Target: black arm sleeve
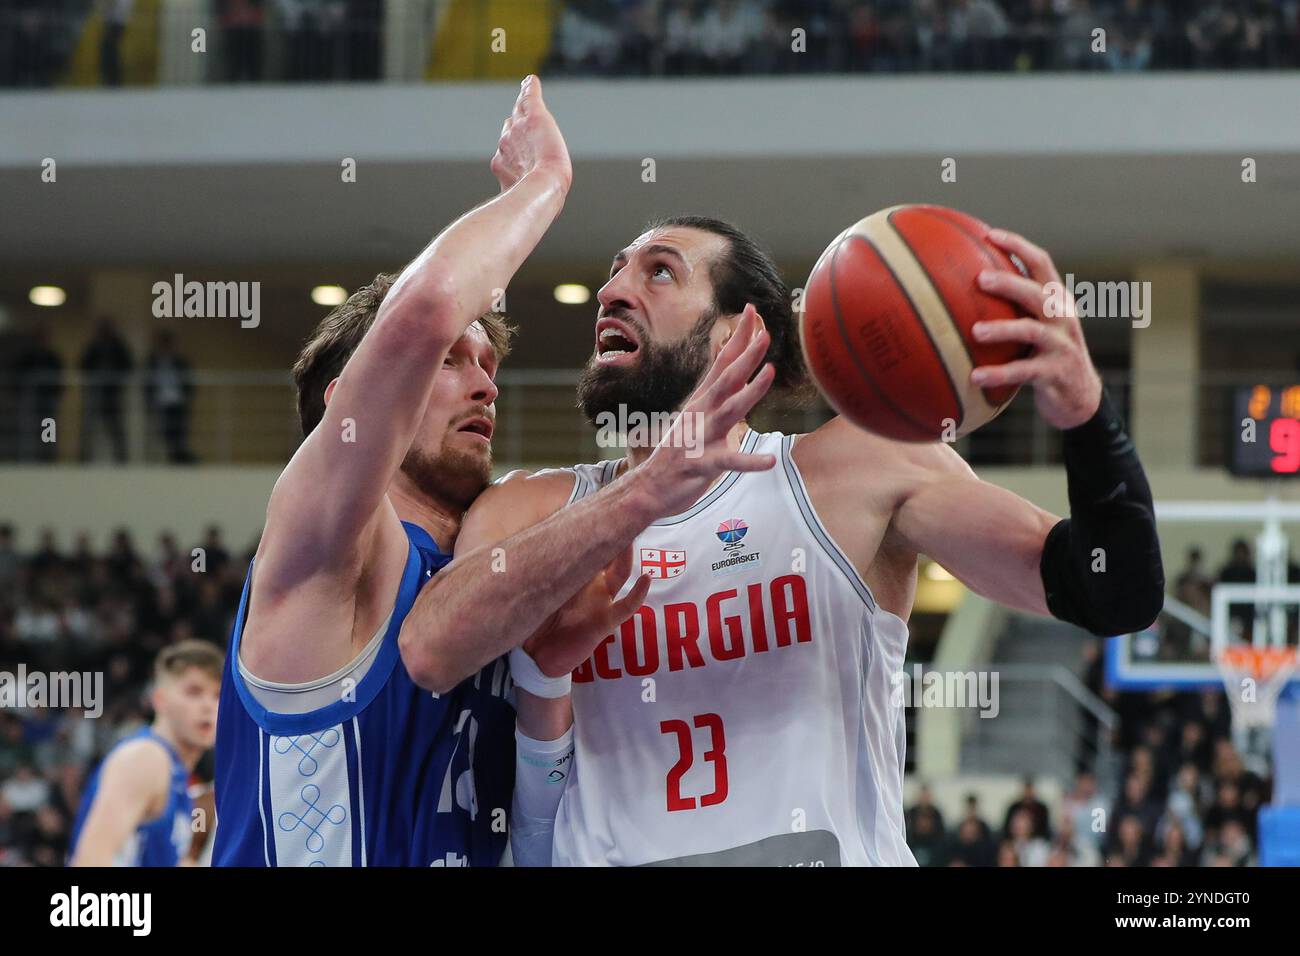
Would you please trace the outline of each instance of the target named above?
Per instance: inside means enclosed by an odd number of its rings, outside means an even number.
[[[1156,618],[1164,601],[1164,576],[1150,487],[1123,422],[1104,391],[1098,411],[1088,422],[1064,432],[1064,454],[1071,516],[1053,527],[1045,542],[1039,567],[1051,615],[1105,637],[1146,629]]]

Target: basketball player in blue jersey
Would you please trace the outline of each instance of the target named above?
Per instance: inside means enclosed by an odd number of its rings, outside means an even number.
[[[507,346],[507,327],[488,309],[562,209],[572,178],[568,151],[536,77],[527,77],[490,163],[502,191],[446,228],[395,280],[383,275],[324,319],[294,368],[304,441],[278,480],[269,501],[264,533],[251,564],[231,639],[217,736],[215,865],[274,866],[495,866],[503,856],[512,791],[515,719],[507,662],[495,653],[447,683],[435,679],[442,653],[404,623],[418,592],[448,562],[463,512],[489,482],[497,389],[493,379]],[[543,742],[564,732],[529,723],[528,700],[519,700],[519,728]]]
[[[195,830],[188,784],[190,773],[203,754],[214,745],[223,661],[221,652],[207,642],[187,640],[165,648],[156,659],[150,701],[155,714],[152,724],[117,743],[88,780],[71,834],[69,860],[72,866],[111,866],[167,867],[187,864]]]
[[[1028,275],[986,271],[980,288],[1011,301],[1029,318],[976,324],[977,338],[1032,345],[1029,359],[973,371],[974,387],[1032,383],[1038,413],[1062,431],[1071,516],[1063,519],[977,477],[950,446],[889,441],[836,418],[807,435],[759,434],[743,418],[771,383],[798,388],[804,377],[790,295],[768,255],[739,230],[715,219],[688,217],[660,222],[617,253],[599,297],[595,349],[579,387],[579,402],[594,424],[641,413],[682,412],[676,427],[656,445],[629,441],[625,458],[594,465],[510,476],[483,493],[465,520],[453,566],[422,594],[413,613],[452,681],[509,648],[517,684],[553,701],[557,727],[574,720],[569,746],[541,756],[567,762],[564,786],[552,792],[554,845],[543,817],[518,815],[516,860],[546,864],[916,865],[905,841],[902,812],[903,710],[891,703],[904,656],[919,555],[927,554],[982,596],[1108,635],[1146,628],[1163,605],[1163,577],[1150,488],[1122,422],[1106,397],[1073,309],[1049,312],[1047,286],[1060,278],[1048,254],[1018,235],[994,229],[989,240],[1024,261]],[[715,483],[705,470],[683,479],[676,440],[690,421],[712,455],[731,455],[736,472]],[[647,596],[626,607],[622,566],[597,572],[631,544],[637,545],[643,577],[628,593]],[[719,397],[721,383],[733,372],[753,377],[739,406]],[[487,573],[497,547],[510,556],[507,574]],[[1096,573],[1097,548],[1107,555],[1105,573]]]

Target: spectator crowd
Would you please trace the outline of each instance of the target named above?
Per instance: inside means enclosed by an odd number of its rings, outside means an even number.
[[[1118,713],[1118,731],[1110,742],[1117,764],[1109,791],[1099,786],[1099,776],[1109,768],[1097,768],[1095,751],[1078,755],[1075,779],[1054,811],[1037,796],[1032,778],[1024,780],[1022,794],[991,824],[973,794],[967,797],[962,819],[946,822],[927,788],[921,787],[916,803],[907,810],[908,841],[922,866],[1245,866],[1258,862],[1258,809],[1269,801],[1271,780],[1264,765],[1235,749],[1228,701],[1222,690],[1134,692],[1105,687],[1100,640],[1086,646],[1084,683]],[[1211,589],[1216,582],[1254,582],[1257,574],[1248,541],[1235,539],[1226,559],[1213,576],[1206,570],[1202,548],[1192,546],[1174,585],[1175,597],[1200,614],[1209,614]],[[1188,661],[1208,659],[1208,638],[1177,621],[1164,619],[1152,638],[1151,659]],[[1231,622],[1239,637],[1249,638],[1253,605],[1231,607]],[[1300,567],[1291,564],[1288,578],[1300,581]],[[1094,719],[1086,736],[1090,739],[1097,728]]]
[[[1293,68],[1300,65],[1300,0],[513,0],[522,8],[549,3],[555,28],[545,72],[578,75],[730,75],[751,73],[1006,70],[1100,70]],[[409,16],[411,32],[447,23],[487,39],[496,25],[483,19],[498,6],[479,3],[480,19],[470,27],[463,16],[425,16],[420,5],[388,7],[380,0],[189,0],[214,26],[210,80],[224,82],[370,80],[382,78],[384,16]],[[49,86],[66,70],[91,10],[100,10],[99,82],[110,87],[123,83],[122,43],[133,26],[134,0],[0,0],[0,86]],[[437,13],[460,3],[462,13],[475,7],[457,0],[437,0]],[[1104,51],[1097,48],[1096,30],[1106,31]]]
[[[0,708],[0,865],[61,865],[84,778],[111,745],[149,720],[145,696],[152,660],[164,645],[193,637],[226,645],[251,552],[232,554],[216,526],[191,547],[164,533],[146,555],[125,529],[116,533],[105,551],[96,550],[84,534],[66,550],[50,531],[42,534],[34,550],[18,553],[12,527],[0,525],[0,672],[101,672],[105,678],[102,717],[88,720],[77,710]],[[1050,809],[1027,778],[1019,798],[990,818],[972,794],[960,819],[946,821],[925,786],[906,814],[908,839],[920,864],[928,866],[1128,866],[1249,865],[1257,859],[1257,810],[1268,801],[1270,781],[1245,766],[1231,742],[1228,708],[1222,693],[1118,693],[1102,688],[1098,654],[1091,655],[1096,666],[1085,677],[1121,716],[1113,748],[1120,756],[1114,787],[1103,791],[1096,767],[1083,765],[1058,806]]]
[[[209,640],[225,648],[250,554],[232,555],[215,525],[192,547],[184,547],[172,534],[163,534],[150,554],[143,553],[126,530],[115,534],[107,551],[97,551],[84,534],[66,551],[49,531],[43,534],[33,552],[16,552],[14,529],[0,524],[0,674],[72,672],[103,674],[100,717],[83,717],[83,709],[0,706],[0,866],[63,865],[68,836],[86,776],[114,743],[149,722],[146,694],[154,657],[163,646],[188,638]]]
[[[1053,70],[1243,69],[1300,65],[1300,2],[1257,0],[567,0],[558,21],[551,66],[557,71],[580,74],[658,75],[774,73]],[[1098,47],[1098,31],[1104,31],[1104,49]]]
[[[1039,797],[1032,778],[1025,778],[1021,795],[990,823],[974,793],[966,797],[962,818],[947,822],[924,785],[906,814],[908,842],[921,866],[1121,866],[1246,866],[1258,863],[1258,809],[1269,801],[1271,781],[1246,767],[1230,739],[1229,715],[1221,691],[1173,694],[1135,693],[1120,695],[1120,765],[1115,786],[1108,791],[1100,787],[1094,769],[1081,769],[1054,810]]]
[[[1188,549],[1184,566],[1174,581],[1173,596],[1197,615],[1208,617],[1212,609],[1211,595],[1214,584],[1254,584],[1257,580],[1257,571],[1250,544],[1244,538],[1231,541],[1228,557],[1213,575],[1207,570],[1202,549],[1194,546]],[[1179,620],[1171,619],[1164,622],[1155,654],[1162,660],[1181,661],[1205,659],[1209,652],[1209,637]],[[1229,627],[1235,639],[1248,642],[1253,639],[1255,623],[1255,606],[1250,603],[1230,603],[1228,607]],[[1287,614],[1288,642],[1293,645],[1297,642],[1297,612],[1291,608]],[[1288,559],[1286,577],[1289,584],[1300,584],[1300,564]]]
[[[173,7],[185,2],[192,10],[189,21],[211,24],[212,80],[228,82],[272,80],[280,81],[373,80],[380,77],[384,0],[167,0]],[[69,68],[90,24],[97,24],[98,82],[104,86],[116,87],[127,81],[123,47],[131,30],[142,30],[141,16],[159,15],[160,5],[137,4],[134,0],[0,0],[0,86],[39,87],[54,85]],[[268,53],[277,63],[273,72],[264,69]]]

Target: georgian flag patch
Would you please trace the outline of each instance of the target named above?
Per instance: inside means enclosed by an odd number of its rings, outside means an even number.
[[[653,579],[664,579],[671,578],[681,575],[686,570],[686,550],[671,550],[648,548],[640,548],[641,572]]]

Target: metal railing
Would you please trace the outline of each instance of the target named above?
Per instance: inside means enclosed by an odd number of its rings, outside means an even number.
[[[167,422],[147,373],[119,375],[56,374],[0,375],[0,461],[42,463],[83,461],[153,463],[283,464],[302,441],[291,377],[284,372],[205,370],[186,375],[184,410],[179,430],[166,431]],[[575,391],[579,370],[573,369],[502,370],[495,379],[499,389],[494,452],[499,466],[566,464],[619,456],[619,450],[598,447],[594,431],[576,406]],[[778,406],[760,413],[756,426],[801,431],[813,428],[830,416],[826,407],[794,408]],[[180,444],[188,454],[178,457],[170,453]]]
[[[1072,779],[1080,766],[1093,770],[1103,791],[1111,788],[1118,768],[1112,739],[1119,726],[1119,715],[1084,685],[1074,672],[1062,665],[1014,664],[991,663],[986,667],[999,675],[1000,712],[995,719],[970,721],[977,733],[967,733],[962,749],[962,772],[1000,772],[1054,776],[1060,779]]]
[[[189,374],[185,415],[167,419],[147,391],[148,376],[141,372],[99,379],[79,373],[20,375],[0,372],[0,462],[126,461],[141,463],[177,462],[176,447],[179,442],[194,460],[206,463],[284,463],[301,441],[293,387],[287,371],[200,370]],[[616,457],[618,450],[597,447],[594,432],[575,405],[576,369],[506,369],[499,372],[495,455],[500,466],[541,465]],[[1027,387],[1000,416],[954,445],[973,466],[1055,465],[1061,462],[1061,435],[1038,415]],[[1233,423],[1228,419],[1233,389],[1245,384],[1288,384],[1282,373],[1200,372],[1194,406],[1185,412],[1195,416],[1199,466],[1221,467]],[[802,408],[773,401],[753,415],[754,427],[799,432],[813,430],[832,415],[822,401]],[[1123,414],[1131,421],[1133,382],[1127,371],[1103,372],[1108,389]],[[1186,374],[1169,375],[1169,386],[1187,391]],[[42,441],[48,418],[56,422],[55,442]]]

